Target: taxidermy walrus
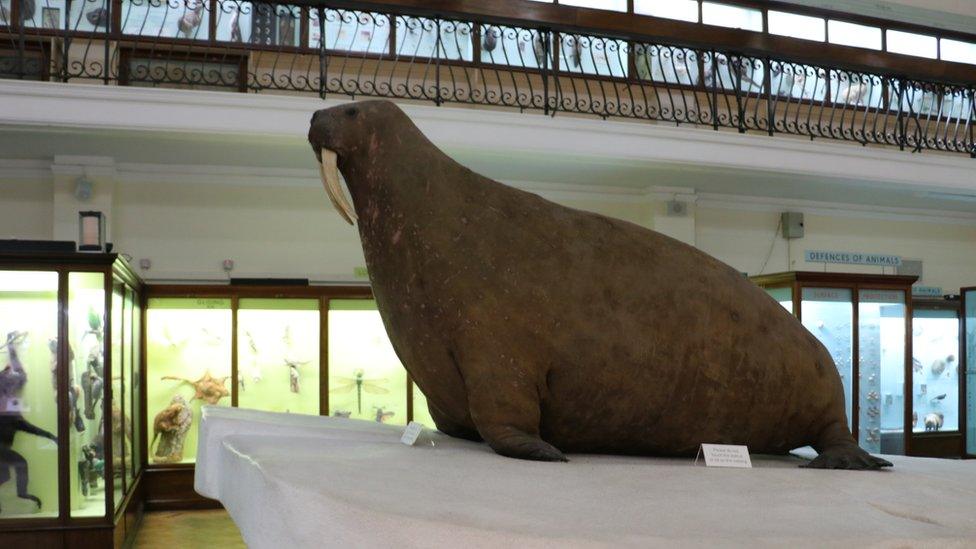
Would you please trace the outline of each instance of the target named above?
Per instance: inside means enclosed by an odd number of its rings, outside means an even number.
[[[433,145],[394,103],[369,100],[318,111],[313,117],[308,138],[320,162],[323,181],[336,210],[352,224],[356,219],[377,304],[395,352],[425,395],[436,426],[447,435],[486,442],[500,455],[533,460],[566,461],[563,452],[690,456],[704,443],[744,444],[754,453],[782,454],[809,444],[820,454],[805,466],[821,468],[873,469],[892,465],[859,449],[848,428],[841,379],[827,350],[790,313],[734,269],[686,244],[630,223],[557,205],[532,194],[511,188],[465,169]],[[338,172],[344,175],[353,204],[344,196]]]

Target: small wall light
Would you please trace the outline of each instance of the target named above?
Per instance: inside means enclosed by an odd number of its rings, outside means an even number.
[[[79,235],[78,250],[88,252],[100,252],[104,251],[105,245],[105,217],[100,211],[81,211],[79,214]]]

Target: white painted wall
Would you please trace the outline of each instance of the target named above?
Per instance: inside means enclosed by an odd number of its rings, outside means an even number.
[[[112,225],[116,250],[130,254],[134,259],[151,258],[153,267],[143,275],[150,280],[226,280],[221,264],[224,259],[235,260],[234,277],[299,277],[321,282],[362,282],[353,271],[365,265],[355,229],[342,222],[319,186],[248,186],[165,183],[153,184],[144,181],[115,184]],[[924,261],[923,284],[951,290],[976,283],[976,224],[940,222],[935,217],[924,220],[872,212],[835,214],[805,213],[806,237],[790,242],[775,234],[781,210],[796,208],[769,206],[758,209],[709,200],[705,206],[691,207],[687,218],[666,218],[664,210],[665,197],[642,196],[604,196],[596,193],[545,191],[539,194],[565,205],[622,219],[666,233],[694,245],[741,271],[758,274],[768,253],[767,273],[789,270],[825,270],[822,264],[806,264],[802,256],[807,248],[895,254]],[[52,182],[36,181],[0,181],[5,197],[0,203],[0,238],[52,238],[54,224]],[[882,273],[882,268],[828,264],[827,271]]]
[[[221,269],[224,258],[235,260],[234,277],[298,277],[318,281],[355,281],[354,269],[365,265],[356,229],[343,222],[335,212],[321,187],[251,187],[219,185],[137,183],[117,186],[115,197],[115,244],[118,251],[127,253],[135,259],[149,258],[153,266],[144,276],[154,279],[190,279],[219,280],[227,277]],[[568,206],[612,216],[645,226],[651,227],[651,205],[638,201],[602,198],[598,196],[564,196],[547,192],[548,197]]]
[[[804,262],[804,250],[834,250],[901,255],[905,259],[923,260],[923,285],[942,287],[945,291],[954,293],[959,287],[976,284],[976,226],[871,217],[862,218],[811,214],[805,214],[805,238],[787,241],[775,233],[779,222],[779,213],[775,211],[748,211],[698,207],[696,219],[696,235],[698,247],[741,271],[758,274],[768,253],[770,258],[764,273],[771,273],[792,270],[808,270],[838,272],[883,273],[882,267],[811,264]],[[887,268],[885,274],[893,274],[893,268]]]
[[[0,180],[0,238],[33,239],[51,239],[53,234],[53,207],[51,182],[27,180]]]

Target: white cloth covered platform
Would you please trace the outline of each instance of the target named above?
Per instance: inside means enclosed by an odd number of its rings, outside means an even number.
[[[718,469],[692,465],[692,460],[572,455],[570,463],[537,463],[498,457],[486,446],[427,431],[413,448],[399,443],[402,428],[365,421],[205,407],[201,424],[195,490],[224,504],[251,548],[362,547],[600,547],[604,546],[673,547],[781,546],[786,547],[976,547],[976,460],[970,462],[889,456],[896,468],[882,472],[799,470],[800,458],[753,456],[754,469]]]

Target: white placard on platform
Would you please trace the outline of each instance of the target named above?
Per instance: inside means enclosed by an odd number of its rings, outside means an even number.
[[[709,467],[751,468],[752,466],[747,446],[735,445],[705,444],[701,444],[699,455],[704,455],[705,465]],[[695,463],[697,464],[698,458],[696,455]]]
[[[410,446],[414,446],[423,429],[423,425],[417,422],[410,422],[407,426],[402,435],[400,441],[404,444]]]

